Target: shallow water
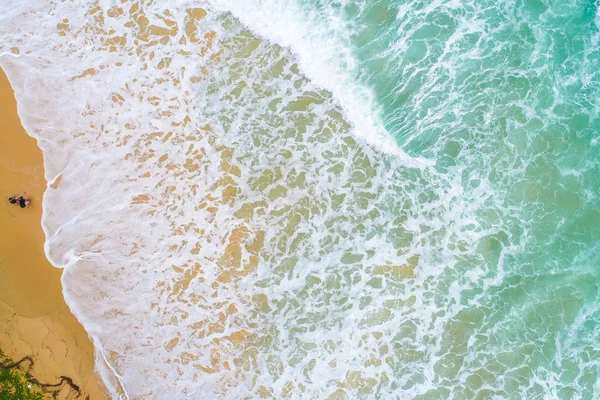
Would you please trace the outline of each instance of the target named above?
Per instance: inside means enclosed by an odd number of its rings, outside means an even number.
[[[67,302],[95,341],[98,371],[115,398],[504,398],[597,398],[600,240],[599,89],[598,5],[593,3],[336,1],[213,1],[208,2],[80,3],[0,5],[1,60],[16,88],[28,132],[40,139],[50,186],[44,198],[47,254],[54,265],[67,268],[63,281]]]

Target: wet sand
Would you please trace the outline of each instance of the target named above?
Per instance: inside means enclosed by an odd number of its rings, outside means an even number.
[[[70,377],[76,385],[81,386],[83,400],[88,395],[91,400],[108,398],[102,392],[93,370],[93,348],[86,332],[73,315],[64,300],[60,281],[62,270],[53,267],[46,259],[43,248],[45,237],[41,227],[42,197],[46,184],[44,178],[42,154],[35,140],[26,134],[20,122],[12,89],[4,72],[0,68],[0,347],[13,361],[29,355],[35,359],[31,373],[41,383],[58,383],[61,375]],[[16,205],[9,204],[8,197],[25,192],[32,201],[30,208],[21,209]],[[71,397],[64,388],[59,398]]]

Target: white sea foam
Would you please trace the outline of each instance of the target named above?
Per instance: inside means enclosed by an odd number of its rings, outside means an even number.
[[[219,10],[231,13],[254,32],[267,40],[290,49],[300,65],[300,71],[318,86],[331,92],[343,111],[344,115],[353,127],[352,133],[379,151],[393,155],[402,159],[406,165],[421,167],[432,164],[429,160],[407,156],[397,145],[392,137],[386,130],[380,117],[381,112],[371,90],[359,82],[350,38],[344,33],[352,31],[351,22],[343,19],[337,8],[324,7],[317,10],[302,6],[296,1],[281,2],[276,0],[246,1],[210,0],[211,4]],[[322,13],[328,14],[324,17]]]
[[[298,72],[288,50],[258,39],[227,15],[156,5],[122,10],[102,2],[86,9],[63,3],[30,5],[3,17],[2,63],[14,83],[26,129],[40,140],[50,185],[44,199],[47,255],[53,264],[66,269],[63,280],[67,302],[92,337],[97,353],[97,370],[114,398],[183,398],[209,395],[225,399],[268,395],[297,398],[396,392],[403,386],[413,386],[404,393],[423,393],[430,389],[439,350],[445,321],[459,310],[458,293],[483,275],[470,274],[470,281],[447,288],[450,308],[419,294],[439,286],[440,264],[456,256],[443,245],[443,237],[461,235],[461,243],[476,242],[486,231],[463,231],[479,201],[465,201],[459,182],[446,181],[406,163],[407,156],[390,158],[352,140],[366,134],[371,145],[374,131],[383,142],[367,93],[358,86],[342,82],[347,70],[327,72],[332,60],[306,59],[313,38],[295,37],[303,69],[317,81],[316,86]],[[414,385],[414,375],[423,373],[428,382]],[[427,188],[435,181],[441,190],[431,193]],[[409,361],[421,358],[427,362],[420,366]],[[487,199],[482,184],[480,201]]]

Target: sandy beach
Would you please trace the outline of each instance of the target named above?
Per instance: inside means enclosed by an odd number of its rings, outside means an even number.
[[[62,270],[53,267],[46,259],[43,248],[45,237],[41,227],[42,197],[46,184],[44,178],[42,154],[34,139],[27,135],[21,125],[13,92],[6,75],[0,71],[0,175],[0,347],[6,355],[16,360],[26,356],[32,356],[34,363],[31,371],[34,378],[43,383],[59,383],[62,375],[71,378],[74,384],[80,387],[81,393],[77,398],[105,399],[94,373],[93,348],[86,332],[73,315],[64,300],[60,281]],[[31,198],[32,205],[25,209],[8,203],[8,197],[24,192]],[[64,384],[59,398],[72,398],[78,392]]]

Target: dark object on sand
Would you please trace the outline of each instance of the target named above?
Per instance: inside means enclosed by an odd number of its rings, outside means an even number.
[[[14,196],[9,198],[9,203],[13,204],[17,204],[18,203],[21,208],[25,208],[26,207],[30,204],[30,200],[23,197],[23,195],[18,195],[20,196]]]

